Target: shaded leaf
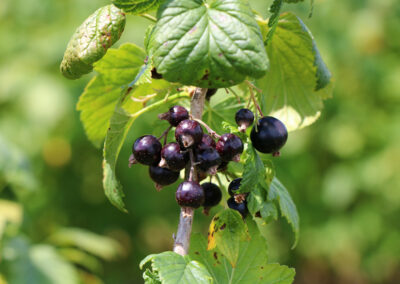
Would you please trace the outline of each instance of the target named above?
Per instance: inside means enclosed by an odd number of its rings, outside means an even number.
[[[162,252],[164,253],[150,255],[145,258],[140,264],[141,270],[145,264],[151,261],[152,271],[153,276],[155,272],[159,277],[160,281],[164,284],[175,284],[179,283],[186,284],[207,284],[212,283],[212,279],[209,273],[205,267],[200,262],[191,260],[188,256],[182,256],[176,253],[172,252]]]
[[[92,71],[94,63],[102,58],[106,53],[108,48],[118,41],[125,27],[125,14],[119,9],[113,5],[108,5],[100,8],[87,18],[81,26],[76,30],[69,43],[65,52],[63,60],[60,67],[62,74],[69,79],[76,79]]]
[[[146,57],[145,51],[133,44],[124,44],[118,49],[110,49],[107,54],[102,60],[95,64],[95,70],[99,74],[92,79],[86,87],[78,102],[77,109],[81,111],[81,119],[88,137],[95,146],[100,147],[109,126],[109,121],[114,111],[116,104],[120,98],[122,87],[130,83],[143,71],[144,66],[144,61]],[[144,76],[144,83],[150,83],[149,77]]]
[[[243,193],[251,192],[255,188],[257,184],[261,183],[265,183],[265,167],[258,154],[250,142],[249,144],[248,142],[247,147],[245,154],[246,154],[246,159],[244,163],[244,168],[239,190],[238,192]]]
[[[259,77],[265,74],[268,67],[268,60],[263,46],[261,33],[253,14],[247,2],[238,0],[213,0],[206,2],[199,0],[168,0],[158,10],[158,19],[151,41],[151,47],[154,64],[158,71],[168,81],[208,88],[214,88],[232,86],[244,80],[246,76]],[[179,29],[174,28],[179,24]]]
[[[270,186],[268,196],[269,201],[277,201],[280,209],[281,215],[285,217],[292,228],[295,235],[295,240],[292,248],[294,248],[297,244],[299,236],[299,218],[296,206],[293,201],[288,191],[278,179],[274,178]]]
[[[141,14],[149,11],[155,9],[157,9],[160,4],[163,0],[114,0],[113,2],[115,6],[116,6],[123,10],[124,12],[132,14]]]
[[[261,79],[257,81],[257,85],[263,90],[262,101],[264,112],[276,117],[284,122],[289,131],[295,130],[311,124],[318,119],[323,105],[322,100],[330,96],[331,90],[330,80],[331,76],[319,53],[312,35],[300,19],[291,13],[286,13],[281,15],[273,37],[266,48],[270,61],[270,68],[266,75]]]

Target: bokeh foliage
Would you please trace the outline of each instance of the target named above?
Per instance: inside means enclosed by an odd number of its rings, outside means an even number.
[[[2,0],[0,5],[0,184],[0,204],[0,251],[0,274],[10,273],[2,266],[7,241],[8,254],[29,248],[34,252],[21,254],[59,260],[59,256],[77,263],[83,259],[85,264],[80,276],[87,283],[142,283],[138,263],[145,255],[170,249],[179,211],[174,199],[174,185],[156,194],[145,167],[138,166],[133,169],[127,167],[130,145],[124,144],[116,170],[125,189],[128,214],[121,213],[105,200],[101,180],[101,151],[93,147],[87,139],[75,107],[79,96],[91,76],[72,82],[63,79],[57,70],[67,42],[78,25],[92,12],[109,1]],[[400,281],[400,178],[399,174],[400,145],[400,41],[400,9],[395,0],[371,0],[337,1],[315,0],[313,18],[307,19],[310,7],[308,1],[298,6],[286,5],[284,10],[291,10],[301,17],[312,32],[325,61],[334,75],[334,97],[326,102],[320,118],[315,124],[291,134],[280,158],[275,160],[277,175],[290,191],[297,205],[301,220],[300,238],[296,250],[289,249],[293,240],[290,228],[283,222],[266,227],[266,235],[270,241],[269,253],[271,260],[296,267],[296,283],[395,283]],[[105,257],[81,245],[87,240],[77,228],[96,233],[96,239],[106,235],[105,244],[115,239],[119,245],[109,245],[115,252],[115,257]],[[128,15],[126,31],[117,45],[130,41],[142,46],[148,20]],[[141,121],[129,134],[127,142],[151,129],[160,134],[165,124],[157,120],[155,111],[141,116]],[[197,213],[194,231],[205,233],[211,219]],[[269,2],[253,0],[252,5],[266,17]],[[78,232],[77,243],[63,243],[65,231],[69,237]],[[6,217],[12,221],[2,235],[2,222]]]

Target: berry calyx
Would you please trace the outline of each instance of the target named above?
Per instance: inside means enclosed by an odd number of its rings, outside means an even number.
[[[218,141],[216,145],[216,148],[221,157],[223,161],[227,162],[232,161],[239,162],[240,160],[240,155],[243,151],[244,146],[240,138],[237,136],[233,134],[223,134]]]
[[[162,74],[158,73],[155,67],[153,67],[151,71],[151,78],[156,79],[161,79],[163,78]]]
[[[237,178],[230,182],[230,183],[228,187],[228,192],[230,196],[234,196],[235,193],[236,195],[238,190],[239,190],[242,179],[243,178]]]
[[[201,206],[204,202],[205,196],[203,188],[201,187],[199,183],[192,181],[184,181],[179,185],[177,190],[176,193],[176,199],[178,203],[181,207],[186,207],[197,208]]]
[[[206,93],[206,100],[210,100],[211,96],[212,96],[219,90],[216,88],[210,88],[212,89],[208,89]]]
[[[189,118],[189,114],[187,110],[184,107],[178,105],[171,107],[168,111],[168,112],[160,114],[158,117],[162,120],[167,120],[171,125],[176,127],[180,122]]]
[[[241,132],[245,132],[248,127],[253,123],[254,119],[254,115],[252,111],[246,108],[241,108],[243,109],[238,110],[235,115],[235,120],[237,124],[239,127],[239,131]]]
[[[203,134],[201,141],[197,146],[197,149],[203,150],[209,148],[215,148],[216,146],[216,144],[214,140],[211,136],[207,134]]]
[[[254,148],[260,152],[265,153],[275,153],[279,151],[285,144],[288,137],[288,133],[285,125],[279,120],[271,116],[267,116],[260,119],[257,123],[257,125],[253,126],[250,137]]]
[[[159,190],[164,186],[169,185],[175,182],[179,177],[179,172],[177,172],[164,168],[156,166],[150,166],[149,169],[149,173],[150,177],[156,184],[156,189]]]
[[[214,175],[217,173],[217,169],[219,165],[220,165],[222,161],[220,156],[217,150],[213,148],[207,148],[205,149],[196,151],[195,160],[198,168],[212,175]]]
[[[182,148],[189,148],[198,144],[201,142],[203,135],[203,131],[200,125],[197,121],[187,119],[182,121],[178,124],[178,125],[175,130],[175,137],[177,141]]]
[[[235,197],[232,197],[228,199],[227,203],[228,207],[239,212],[242,216],[245,219],[248,214],[247,202],[245,201],[241,203],[237,203],[234,198]]]
[[[205,207],[211,207],[215,206],[219,204],[222,198],[222,193],[219,187],[215,184],[210,182],[206,182],[206,183],[201,184],[202,189],[203,187],[205,197],[203,205]]]
[[[135,141],[132,148],[132,152],[135,160],[140,163],[146,165],[157,165],[160,160],[161,150],[162,146],[155,136],[149,135],[138,137]]]
[[[161,160],[159,166],[162,167],[166,167],[173,171],[179,171],[183,169],[186,165],[189,159],[189,156],[187,152],[182,152],[178,143],[172,142],[174,143],[169,143],[164,146],[161,151]]]

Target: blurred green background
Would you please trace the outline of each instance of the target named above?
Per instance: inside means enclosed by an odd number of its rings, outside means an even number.
[[[109,204],[102,191],[101,150],[94,148],[86,138],[75,105],[90,75],[76,81],[68,81],[61,76],[58,69],[67,43],[74,30],[90,13],[109,1],[93,0],[0,0],[0,283],[77,283],[78,279],[83,283],[143,283],[138,263],[145,255],[171,249],[172,234],[176,229],[179,211],[174,199],[174,185],[157,194],[144,166],[127,167],[131,140],[157,124],[156,113],[150,113],[135,124],[121,153],[117,173],[125,189],[128,214],[123,214]],[[363,0],[341,1],[315,0],[314,16],[309,20],[309,1],[299,5],[286,5],[285,9],[295,11],[311,29],[324,59],[335,77],[334,97],[326,102],[321,118],[310,127],[290,134],[289,142],[276,162],[278,176],[292,193],[301,217],[301,234],[298,248],[290,250],[293,235],[284,221],[270,225],[268,234],[270,260],[296,267],[296,283],[353,283],[400,283],[400,28],[400,5],[394,0]],[[117,45],[130,41],[141,46],[148,20],[128,15],[126,31]],[[196,214],[194,231],[205,233],[211,217]],[[270,1],[251,0],[252,6],[266,16]],[[58,277],[53,279],[54,271]]]

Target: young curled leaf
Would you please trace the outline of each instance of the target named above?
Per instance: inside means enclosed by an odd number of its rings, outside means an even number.
[[[83,75],[91,72],[93,68],[93,64],[104,56],[109,48],[117,41],[118,41],[124,29],[126,20],[125,14],[118,8],[113,5],[107,5],[99,9],[86,19],[84,23],[77,29],[69,42],[60,67],[61,72],[67,79],[78,79]]]

